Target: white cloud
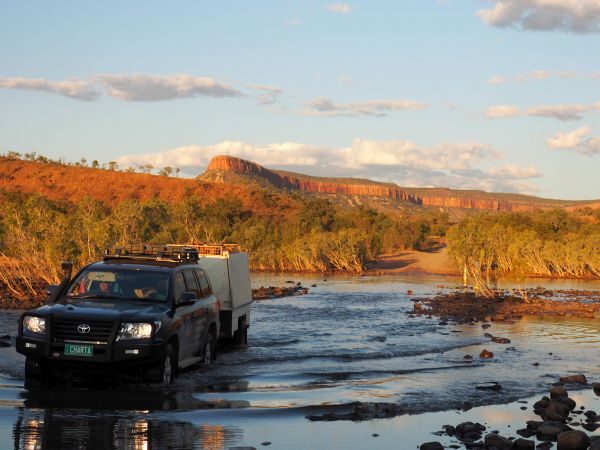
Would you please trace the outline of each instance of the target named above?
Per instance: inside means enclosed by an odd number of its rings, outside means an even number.
[[[0,78],[0,88],[26,90],[42,91],[57,94],[78,100],[87,101],[93,101],[100,97],[100,93],[93,85],[86,81],[73,78],[62,81],[51,81],[44,79],[34,79],[19,77],[14,78]]]
[[[532,107],[527,110],[527,115],[534,116],[549,117],[564,121],[582,120],[582,113],[587,113],[599,109],[597,105],[586,105],[574,104],[572,105],[552,105]]]
[[[512,83],[522,83],[536,81],[543,81],[553,79],[583,79],[596,80],[600,79],[600,72],[585,72],[563,71],[536,70],[526,73],[519,74],[512,76],[496,75],[489,79],[488,83],[492,85],[500,85]]]
[[[428,108],[426,104],[410,100],[371,100],[359,102],[353,102],[344,104],[338,103],[334,103],[331,99],[325,98],[319,98],[310,102],[306,105],[308,109],[303,112],[307,115],[330,116],[358,116],[360,115],[385,117],[389,111],[408,110],[418,110]]]
[[[196,175],[206,169],[210,161],[214,156],[221,155],[235,156],[255,162],[262,165],[273,166],[313,166],[319,163],[324,152],[323,148],[292,142],[277,143],[257,146],[238,141],[224,141],[213,145],[202,146],[198,145],[184,146],[162,152],[152,153],[141,155],[126,155],[117,160],[120,166],[128,166],[135,167],[150,164],[157,168],[166,166],[179,167],[184,172],[191,175]]]
[[[508,81],[506,77],[504,76],[498,75],[493,76],[489,81],[488,79],[488,83],[492,85],[499,85],[506,84]]]
[[[577,33],[595,33],[600,32],[600,2],[596,0],[487,0],[494,2],[494,7],[480,10],[476,13],[483,21],[490,25],[503,28],[510,27],[522,30],[545,31],[561,31]]]
[[[511,105],[497,105],[489,107],[484,116],[489,119],[501,119],[512,118],[524,115],[535,117],[543,117],[552,118],[563,121],[574,121],[581,120],[584,114],[590,113],[596,111],[600,111],[600,102],[588,105],[580,104],[543,105],[530,107],[523,112],[517,106]]]
[[[263,105],[267,105],[277,103],[279,96],[284,93],[281,89],[274,86],[264,85],[252,85],[249,87],[260,92],[257,98],[259,103]]]
[[[344,14],[347,14],[351,12],[351,7],[349,4],[345,3],[334,3],[327,6],[327,9],[332,12]]]
[[[160,101],[201,96],[219,98],[244,96],[240,91],[227,84],[208,77],[199,77],[186,74],[168,75],[164,76],[158,75],[136,75],[100,75],[98,78],[105,87],[109,96],[126,101]]]
[[[351,85],[353,82],[353,80],[350,76],[346,75],[341,75],[339,79],[339,82],[346,85]]]
[[[525,180],[541,176],[533,166],[523,167],[506,163],[499,168],[483,169],[478,166],[499,158],[498,153],[481,143],[446,143],[433,147],[423,147],[411,141],[379,141],[355,139],[349,147],[333,148],[291,142],[257,145],[236,141],[226,141],[212,145],[190,145],[156,153],[124,156],[117,161],[121,167],[150,164],[157,168],[168,166],[177,167],[190,176],[195,176],[204,171],[212,157],[225,154],[249,160],[273,169],[285,169],[326,177],[361,177],[392,182],[402,186],[430,186],[528,193],[537,192],[537,186]]]
[[[354,169],[369,167],[385,166],[419,170],[461,170],[470,168],[472,163],[494,157],[494,153],[487,147],[478,143],[443,144],[439,146],[430,148],[423,148],[410,141],[378,141],[355,139],[350,147],[340,149],[332,164],[339,167]]]
[[[521,112],[517,106],[509,105],[496,105],[496,106],[489,107],[485,115],[487,119],[493,119],[510,118],[518,116]]]
[[[506,164],[501,167],[490,168],[485,171],[486,174],[493,178],[498,179],[527,179],[539,177],[542,175],[536,168],[530,165],[528,166],[519,166],[511,164]]]
[[[587,155],[592,156],[600,153],[600,137],[590,137],[592,129],[586,126],[585,126],[568,133],[559,133],[553,138],[548,138],[546,142],[549,148],[553,149],[572,150]]]

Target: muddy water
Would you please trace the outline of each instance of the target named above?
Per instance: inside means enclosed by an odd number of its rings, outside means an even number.
[[[23,388],[22,373],[23,358],[11,348],[0,348],[0,448],[124,448],[129,449],[262,447],[261,443],[272,442],[271,448],[396,448],[399,440],[411,449],[421,442],[438,439],[428,434],[439,425],[463,420],[455,411],[466,399],[477,405],[506,403],[544,393],[558,377],[573,372],[584,372],[591,381],[600,381],[600,320],[566,319],[530,319],[511,324],[495,324],[486,331],[479,325],[444,325],[434,318],[409,318],[406,313],[413,308],[407,290],[412,290],[415,296],[432,294],[457,284],[458,280],[445,277],[335,277],[324,281],[322,277],[255,275],[253,285],[284,285],[287,280],[301,281],[305,285],[317,284],[306,296],[264,301],[254,304],[248,349],[222,352],[215,368],[196,367],[183,373],[169,392],[145,386],[89,386],[28,391]],[[394,419],[329,423],[308,421],[304,416],[347,411],[351,402],[394,402],[407,414]],[[550,289],[600,289],[600,282],[566,282],[543,282]],[[15,335],[18,313],[4,311],[0,317],[0,334]],[[475,390],[476,383],[498,381],[504,388],[494,392]],[[512,340],[511,344],[494,344],[483,336],[484,331]],[[496,354],[492,360],[481,360],[477,357],[484,347]]]

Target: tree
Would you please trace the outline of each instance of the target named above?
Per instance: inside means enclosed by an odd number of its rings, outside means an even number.
[[[172,176],[173,172],[173,168],[169,166],[165,166],[162,170],[159,171],[159,175],[163,176],[168,177]]]

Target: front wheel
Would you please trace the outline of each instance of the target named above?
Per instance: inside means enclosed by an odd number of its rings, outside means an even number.
[[[28,356],[27,355],[25,363],[25,380],[39,380],[45,378],[48,374],[48,365],[45,361],[41,360]]]
[[[173,346],[169,343],[165,350],[165,355],[163,361],[147,370],[145,377],[147,381],[154,383],[159,383],[165,386],[170,384],[174,381],[177,363]]]

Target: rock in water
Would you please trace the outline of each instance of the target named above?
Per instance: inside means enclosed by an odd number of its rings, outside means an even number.
[[[488,382],[484,383],[481,383],[476,385],[476,389],[479,390],[492,390],[496,391],[502,389],[502,386],[497,382]]]
[[[567,392],[563,387],[557,386],[553,386],[550,390],[550,398],[552,399],[556,399],[562,397],[568,397],[568,393]]]
[[[550,401],[545,411],[542,415],[542,417],[548,420],[564,422],[566,421],[569,415],[570,409],[568,405],[557,401]]]
[[[580,384],[585,385],[587,384],[587,380],[584,374],[578,374],[576,375],[572,375],[559,378],[561,382],[565,383]]]
[[[483,349],[479,356],[480,358],[489,359],[494,357],[494,354],[486,349]]]
[[[486,435],[484,440],[485,442],[486,448],[492,448],[498,450],[509,450],[513,448],[513,442],[509,439],[499,435],[493,433],[489,433],[491,434]]]
[[[443,450],[444,448],[441,443],[437,442],[430,442],[421,444],[419,448],[421,450]]]
[[[590,440],[586,433],[576,430],[561,432],[557,437],[557,442],[558,450],[587,450],[590,444]]]
[[[600,396],[600,383],[594,383],[592,385],[594,392],[597,396]]]
[[[556,439],[557,435],[570,429],[567,426],[560,422],[552,421],[546,421],[536,429],[536,433],[538,440],[552,440]]]
[[[531,449],[535,449],[535,441],[521,438],[514,440],[514,445],[512,446],[516,449],[527,449],[527,450]]]

